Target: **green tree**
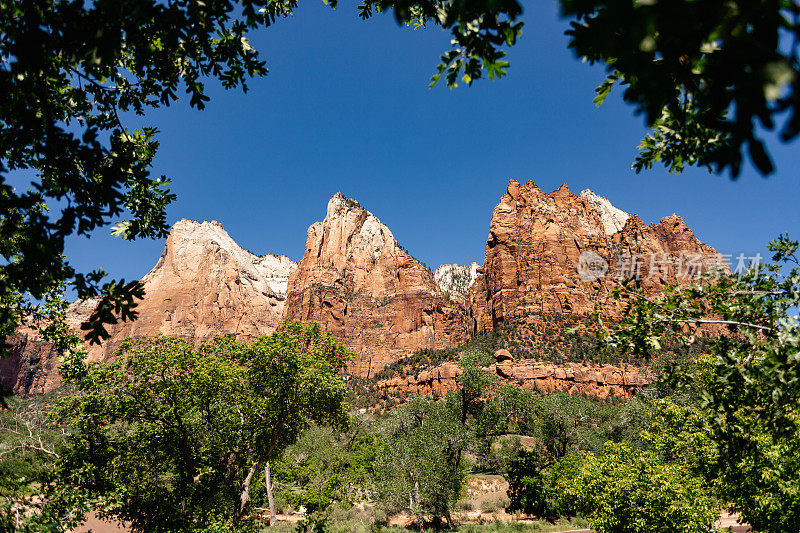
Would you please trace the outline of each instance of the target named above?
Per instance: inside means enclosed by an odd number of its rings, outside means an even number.
[[[679,532],[690,533],[708,531],[717,516],[716,505],[702,479],[695,476],[681,464],[662,462],[654,452],[635,448],[627,444],[607,442],[602,454],[597,455],[587,452],[567,457],[564,468],[552,470],[559,476],[549,480],[557,497],[559,510],[572,514],[581,514],[589,519],[593,529],[600,533]]]
[[[295,2],[219,1],[108,1],[90,2],[13,0],[0,4],[0,116],[0,256],[0,335],[3,342],[36,301],[66,280],[76,288],[79,298],[100,297],[101,301],[87,325],[90,340],[97,342],[108,335],[102,324],[135,318],[135,300],[143,295],[137,282],[112,281],[102,284],[103,271],[77,273],[63,256],[65,238],[72,234],[85,235],[116,220],[115,233],[127,239],[166,236],[165,207],[174,199],[165,177],[151,177],[150,168],[158,146],[153,126],[131,131],[120,121],[125,112],[138,114],[177,101],[180,89],[188,93],[192,107],[202,108],[207,100],[201,79],[214,76],[227,88],[240,86],[246,90],[247,77],[263,75],[267,70],[245,37],[247,31],[289,14]],[[30,172],[33,187],[17,192],[6,180],[10,172]]]
[[[708,432],[719,461],[706,475],[718,481],[720,496],[740,511],[742,518],[757,531],[784,532],[797,530],[800,525],[800,359],[800,331],[795,313],[800,303],[800,267],[797,256],[798,243],[783,236],[768,245],[773,254],[773,263],[759,265],[740,275],[731,275],[678,288],[669,288],[662,298],[649,298],[622,285],[618,290],[637,296],[627,319],[610,340],[631,350],[646,352],[658,346],[663,337],[683,339],[684,343],[693,343],[704,327],[722,328],[708,345],[709,355],[687,370],[675,368],[671,376],[677,383],[700,393],[699,406],[707,418]]]
[[[484,406],[498,379],[484,369],[491,363],[491,356],[478,350],[465,350],[460,361],[461,373],[456,377],[457,387],[450,390],[442,401],[436,402],[418,397],[413,399],[400,409],[375,463],[376,482],[384,503],[393,509],[407,509],[417,516],[419,527],[423,530],[426,513],[438,519],[443,517],[452,526],[451,509],[461,494],[465,477],[464,453],[488,438],[490,443],[495,420],[494,411],[489,410],[489,416],[485,417]]]
[[[49,479],[49,474],[58,459],[63,439],[63,431],[53,425],[49,415],[57,398],[69,392],[63,388],[44,395],[28,398],[11,398],[6,408],[0,412],[0,531],[52,531],[53,516],[45,511],[41,497],[41,482]]]
[[[436,402],[417,397],[401,408],[396,418],[395,426],[385,441],[375,463],[376,482],[382,503],[392,509],[406,509],[416,516],[420,530],[424,530],[425,516],[430,515],[436,519],[444,517],[451,524],[450,510],[460,496],[465,477],[465,468],[462,458],[462,451],[467,448],[470,440],[467,427],[459,421],[460,413],[445,402]]]
[[[77,394],[60,399],[54,414],[67,429],[65,445],[56,466],[53,489],[48,496],[54,507],[61,504],[64,515],[73,511],[76,495],[81,495],[83,509],[95,509],[103,516],[130,523],[135,531],[195,531],[219,522],[237,524],[248,518],[252,480],[267,460],[275,460],[311,421],[341,423],[346,420],[345,387],[337,373],[343,368],[349,353],[316,325],[308,327],[289,322],[273,335],[242,345],[227,337],[195,350],[180,339],[162,337],[125,342],[118,352],[117,362],[73,364],[67,377],[77,388]]]
[[[352,417],[350,423],[344,430],[338,431],[329,427],[310,427],[296,443],[288,447],[273,467],[274,477],[285,490],[281,491],[283,499],[295,508],[303,506],[311,513],[322,511],[337,501],[352,505],[364,498],[371,487],[373,464],[379,445],[370,426]]]
[[[603,63],[609,76],[598,88],[596,102],[601,104],[615,83],[624,86],[623,99],[644,115],[653,132],[643,140],[634,167],[638,172],[660,161],[671,171],[680,172],[688,165],[703,166],[717,173],[729,168],[733,178],[739,174],[745,152],[762,175],[773,172],[773,165],[760,136],[760,129],[773,130],[782,122],[780,137],[783,141],[794,140],[800,131],[800,99],[798,95],[800,64],[795,50],[800,34],[797,22],[798,3],[791,0],[676,0],[667,2],[603,0],[561,0],[562,14],[571,19],[570,45],[578,56],[592,63]]]
[[[509,485],[507,493],[509,497],[509,505],[507,509],[509,512],[520,511],[526,514],[541,517],[550,517],[558,513],[550,495],[551,490],[544,477],[544,472],[547,462],[541,455],[536,447],[531,450],[523,450],[509,462],[506,475]]]

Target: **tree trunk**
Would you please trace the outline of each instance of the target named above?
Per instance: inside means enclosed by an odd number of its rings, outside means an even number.
[[[269,523],[270,526],[274,526],[276,523],[276,515],[273,492],[273,486],[271,478],[271,471],[270,462],[266,461],[264,469],[265,475],[265,481],[268,500],[270,514]]]
[[[240,521],[244,516],[251,502],[250,493],[250,487],[256,471],[257,471],[261,463],[256,461],[251,467],[243,483],[238,510],[234,518],[235,522]]]
[[[415,483],[416,508],[418,510],[417,514],[418,520],[418,524],[420,532],[425,532],[424,521],[424,514],[420,502],[421,498],[420,497],[420,491],[419,482],[418,479]]]

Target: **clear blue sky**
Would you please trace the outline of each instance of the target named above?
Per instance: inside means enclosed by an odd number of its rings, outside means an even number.
[[[441,54],[449,45],[449,35],[437,29],[420,31],[398,26],[390,14],[364,22],[357,18],[354,2],[342,2],[336,12],[316,1],[302,4],[293,17],[252,35],[252,40],[271,70],[266,78],[251,81],[249,94],[223,90],[210,81],[211,104],[202,112],[189,109],[187,102],[149,114],[141,124],[159,126],[161,146],[155,171],[172,176],[178,199],[168,210],[170,224],[181,218],[221,221],[237,243],[257,253],[283,253],[298,261],[303,253],[307,226],[324,217],[327,200],[337,191],[354,198],[380,218],[410,252],[433,268],[443,263],[482,262],[491,214],[509,179],[533,180],[547,192],[566,182],[574,193],[588,187],[650,223],[676,211],[701,239],[725,253],[754,252],[782,231],[800,237],[800,143],[785,146],[769,138],[779,172],[764,180],[749,166],[736,182],[695,168],[677,177],[658,169],[637,176],[630,168],[644,130],[643,121],[614,95],[599,109],[592,104],[593,90],[604,74],[576,60],[566,46],[566,23],[558,18],[554,4],[527,8],[523,38],[510,52],[510,75],[499,81],[480,80],[470,88],[426,87]],[[72,239],[67,252],[75,267],[86,270],[101,265],[115,277],[139,278],[157,262],[164,241],[123,242],[103,231],[88,239]]]

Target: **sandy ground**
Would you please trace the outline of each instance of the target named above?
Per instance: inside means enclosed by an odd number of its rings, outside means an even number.
[[[103,521],[98,518],[94,513],[89,513],[88,517],[84,524],[71,531],[74,533],[86,533],[90,532],[97,533],[127,533],[131,530],[122,525],[116,523]]]

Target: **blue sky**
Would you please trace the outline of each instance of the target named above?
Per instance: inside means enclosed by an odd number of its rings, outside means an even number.
[[[449,35],[437,29],[417,30],[398,26],[390,14],[363,21],[357,17],[355,3],[342,2],[335,12],[318,1],[302,4],[293,17],[252,35],[251,40],[271,69],[267,77],[250,82],[250,92],[226,91],[209,81],[210,104],[203,112],[189,109],[188,100],[146,116],[139,124],[158,126],[161,132],[155,173],[171,176],[178,199],[168,210],[170,224],[181,218],[221,221],[235,241],[256,253],[283,253],[298,261],[303,253],[307,226],[324,217],[327,199],[338,191],[356,199],[388,225],[399,241],[414,255],[433,268],[443,263],[482,262],[491,213],[511,178],[534,181],[547,192],[566,182],[574,193],[588,187],[650,223],[676,211],[703,241],[726,253],[753,253],[782,231],[800,236],[800,190],[798,144],[782,145],[772,136],[769,143],[779,171],[765,180],[748,166],[737,181],[694,168],[677,177],[658,169],[637,175],[630,168],[644,130],[643,122],[615,94],[599,109],[592,102],[594,88],[603,78],[602,69],[580,63],[566,47],[566,22],[558,19],[555,5],[529,7],[524,15],[526,26],[521,41],[509,52],[509,76],[499,81],[482,80],[470,87],[427,89],[439,56],[449,45]],[[140,278],[157,262],[164,241],[123,242],[102,231],[88,239],[72,239],[66,252],[75,266],[86,271],[101,265],[115,277]]]

